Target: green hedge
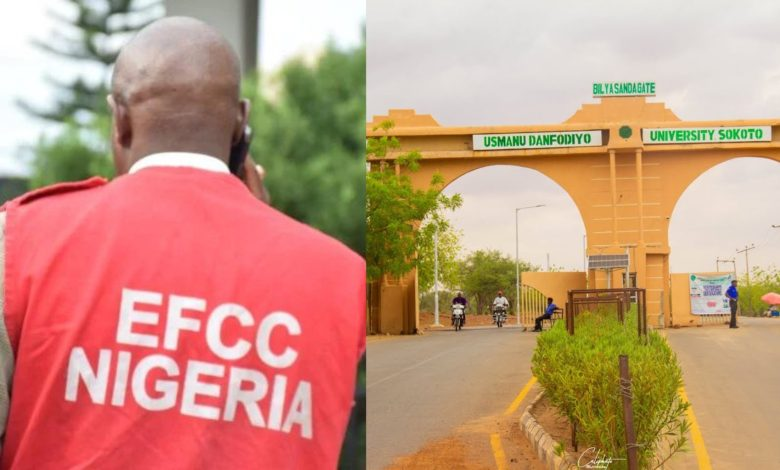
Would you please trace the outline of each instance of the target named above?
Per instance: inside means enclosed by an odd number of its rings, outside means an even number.
[[[627,458],[622,403],[620,391],[618,357],[622,354],[628,355],[632,382],[634,427],[639,447],[640,468],[657,468],[674,453],[684,448],[689,424],[684,416],[689,404],[679,399],[678,390],[682,385],[682,374],[676,356],[663,338],[655,332],[649,332],[647,339],[640,339],[637,333],[635,312],[628,313],[625,325],[618,322],[614,312],[584,312],[576,317],[574,336],[569,336],[562,321],[557,322],[553,328],[538,337],[538,343],[532,359],[532,370],[552,404],[572,422],[577,422],[577,441],[582,445],[595,446],[604,457]],[[627,468],[626,460],[616,460],[609,468]]]

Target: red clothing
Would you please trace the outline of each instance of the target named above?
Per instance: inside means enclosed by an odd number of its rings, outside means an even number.
[[[234,176],[190,168],[148,168],[106,184],[99,180],[56,186],[7,203],[5,319],[16,361],[9,418],[2,455],[2,468],[323,468],[335,468],[352,404],[356,364],[364,349],[365,267],[362,260],[339,243],[257,201]]]

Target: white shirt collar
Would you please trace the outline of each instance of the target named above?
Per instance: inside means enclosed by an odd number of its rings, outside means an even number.
[[[162,152],[145,156],[134,163],[129,170],[130,175],[142,169],[153,167],[188,167],[217,172],[222,173],[229,173],[228,167],[222,160],[208,155],[188,152]]]

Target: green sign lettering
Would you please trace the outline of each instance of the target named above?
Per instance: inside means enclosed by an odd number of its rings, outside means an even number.
[[[508,134],[473,135],[473,150],[497,150],[570,147],[602,146],[601,133],[600,129],[593,131],[574,131],[540,132]]]
[[[639,96],[655,96],[656,91],[655,82],[595,82],[592,87],[593,97],[616,97]]]
[[[738,127],[713,127],[691,128],[674,128],[642,129],[642,136],[644,144],[685,144],[729,142],[766,142],[771,141],[771,126],[742,126]]]

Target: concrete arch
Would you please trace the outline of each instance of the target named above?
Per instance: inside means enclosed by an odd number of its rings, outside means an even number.
[[[492,163],[484,163],[470,169],[463,168],[461,173],[446,182],[442,190],[446,190],[449,186],[462,178],[484,169],[501,166],[505,166],[530,170],[552,182],[558,188],[564,192],[577,210],[578,215],[584,226],[584,221],[582,208],[577,203],[577,201],[567,189],[560,181],[556,180],[555,174],[551,175],[545,172],[545,168],[539,169],[521,160],[519,163],[508,163],[504,162]]]
[[[673,216],[679,202],[682,197],[691,186],[702,178],[711,170],[725,163],[736,160],[746,158],[753,158],[764,159],[780,163],[780,154],[772,156],[767,154],[759,155],[753,155],[747,154],[743,155],[735,154],[730,156],[726,156],[721,158],[709,159],[702,165],[696,168],[698,174],[694,178],[687,181],[687,184],[677,196],[671,209],[670,216]]]
[[[588,226],[587,219],[589,198],[587,189],[582,186],[582,174],[572,170],[563,162],[539,156],[540,157],[491,158],[484,158],[464,160],[445,160],[425,161],[417,172],[410,175],[414,184],[419,187],[423,187],[428,184],[435,173],[439,173],[444,179],[445,188],[460,177],[487,167],[504,165],[534,170],[550,180],[563,190],[574,204],[582,221],[589,239],[593,228]],[[588,166],[598,166],[602,163],[596,155],[584,156]]]
[[[715,263],[716,260],[735,259],[735,249],[754,242],[759,247],[773,235],[769,220],[757,216],[775,214],[776,185],[780,180],[780,160],[762,155],[736,155],[708,168],[689,184],[677,200],[672,212],[669,227],[669,237],[675,248],[670,258],[675,269],[685,272],[700,270],[730,270],[735,267],[740,274],[745,270],[745,256],[738,256],[736,265]],[[773,252],[757,251],[758,258],[749,257],[754,261],[759,260],[759,264],[768,262],[766,257]],[[745,188],[743,179],[746,175],[756,182],[763,181],[764,185],[758,188],[754,183]],[[711,240],[711,233],[718,233],[721,241],[717,244]],[[682,230],[682,221],[688,221],[687,230]],[[731,177],[733,170],[739,174],[738,178]],[[723,241],[731,239],[724,247]],[[685,257],[680,256],[680,252],[685,252]],[[704,199],[708,202],[700,204]]]

